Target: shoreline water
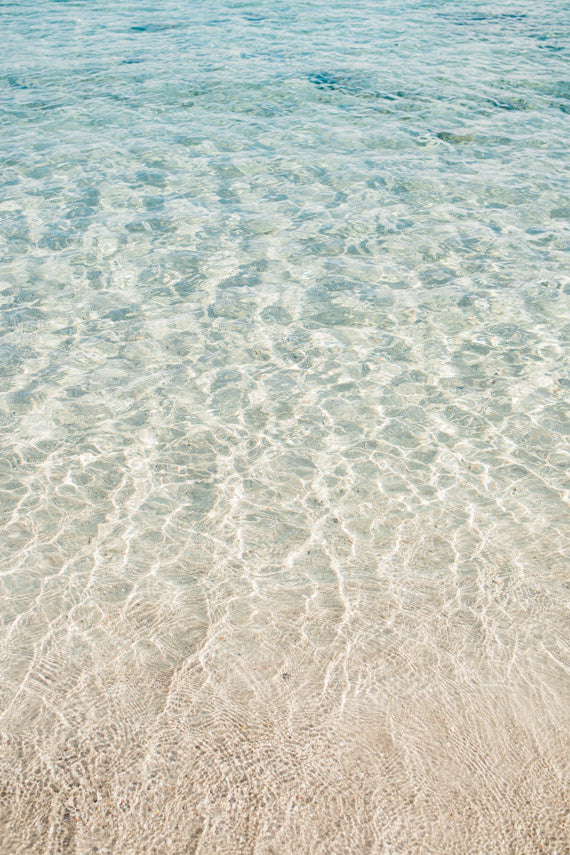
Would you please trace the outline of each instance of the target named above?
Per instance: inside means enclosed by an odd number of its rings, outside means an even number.
[[[517,3],[500,10],[482,3],[298,1],[182,3],[15,1],[0,7],[4,32],[0,135],[0,855],[184,853],[544,853],[563,855],[569,850],[567,737],[570,700],[567,620],[569,411],[568,151],[567,10],[562,2]]]

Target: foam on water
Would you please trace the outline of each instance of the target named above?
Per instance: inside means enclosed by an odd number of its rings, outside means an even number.
[[[10,853],[567,853],[567,816],[569,460],[568,89],[568,11],[564,3],[394,2],[133,2],[2,2],[0,372],[0,854]]]

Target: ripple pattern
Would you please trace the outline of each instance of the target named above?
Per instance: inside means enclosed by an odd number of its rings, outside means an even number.
[[[0,82],[0,427],[0,855],[362,853],[568,853],[569,727],[568,584],[570,470],[568,207],[568,12],[559,0],[496,7],[481,3],[261,0],[257,4],[229,0],[142,2],[0,2],[5,57]]]

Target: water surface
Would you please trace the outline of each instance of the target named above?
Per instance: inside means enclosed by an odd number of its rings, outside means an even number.
[[[0,150],[0,853],[157,853],[567,853],[569,454],[569,11],[563,0],[524,3],[260,0],[256,2],[1,1]]]

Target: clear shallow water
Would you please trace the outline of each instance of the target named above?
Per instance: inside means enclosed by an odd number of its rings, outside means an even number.
[[[327,2],[0,2],[2,40],[0,366],[0,853],[566,852],[568,848],[567,808],[569,459],[568,139],[568,10],[561,1],[530,4]]]

